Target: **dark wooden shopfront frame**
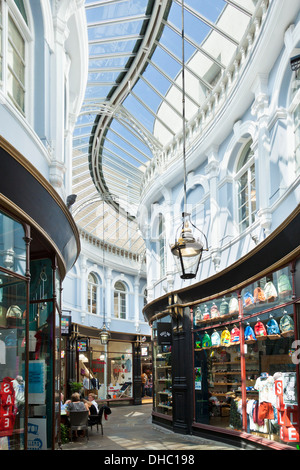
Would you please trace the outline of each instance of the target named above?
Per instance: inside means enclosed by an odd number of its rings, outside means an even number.
[[[300,228],[300,205],[298,205],[285,221],[262,242],[246,255],[227,268],[209,278],[185,288],[171,292],[151,302],[144,307],[143,312],[150,325],[155,319],[170,315],[173,319],[173,336],[176,340],[173,344],[172,354],[174,354],[173,363],[175,370],[172,374],[173,378],[173,402],[174,406],[172,426],[174,431],[185,433],[195,432],[197,429],[208,433],[223,440],[228,436],[235,439],[244,439],[258,444],[261,439],[246,433],[221,429],[215,427],[194,422],[194,407],[193,372],[194,356],[190,350],[193,343],[192,324],[190,309],[197,304],[209,301],[234,291],[240,293],[243,288],[268,274],[277,270],[291,263],[293,276],[293,291],[295,295],[292,301],[294,305],[295,339],[299,339],[299,327],[296,312],[296,303],[300,301],[300,278],[296,286],[295,269],[296,261],[300,254],[299,238]],[[266,439],[264,445],[275,448],[290,448],[281,444],[271,443]],[[153,412],[154,421],[159,422],[164,420],[163,415],[159,416]],[[297,386],[298,396],[300,396],[299,369],[297,367]],[[239,322],[243,319],[243,312],[240,298]],[[186,374],[185,367],[190,364],[190,373]],[[246,370],[242,370],[243,378]],[[245,427],[245,416],[243,421]]]

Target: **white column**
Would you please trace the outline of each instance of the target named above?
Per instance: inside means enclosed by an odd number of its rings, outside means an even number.
[[[218,146],[213,146],[208,154],[208,163],[206,167],[205,166],[205,171],[208,176],[209,180],[210,192],[210,215],[211,219],[210,230],[210,241],[211,247],[210,249],[211,257],[215,267],[215,271],[218,272],[220,264],[220,232],[219,228],[220,220],[220,210],[218,194],[218,181],[219,171],[218,150]]]
[[[272,221],[272,215],[269,208],[270,186],[270,139],[268,127],[269,113],[269,97],[267,93],[268,89],[268,75],[259,75],[256,80],[252,88],[252,89],[255,94],[255,100],[252,106],[251,111],[252,115],[256,116],[257,120],[257,137],[252,147],[254,152],[256,165],[257,209],[259,204],[258,216],[260,220],[260,224],[264,231],[266,237],[270,232]]]
[[[49,100],[50,104],[51,128],[51,143],[52,161],[49,172],[50,178],[50,182],[59,194],[64,198],[64,192],[65,152],[65,108],[66,104],[65,85],[65,72],[67,61],[64,45],[65,41],[69,35],[69,31],[67,27],[67,20],[63,19],[57,14],[54,19],[54,36],[55,40],[54,47],[54,53],[51,58],[51,76],[50,91],[51,99]]]
[[[108,268],[104,269],[104,288],[105,292],[104,293],[105,297],[106,325],[109,328],[113,314],[112,308],[112,270],[111,268]]]
[[[140,277],[138,274],[136,277],[135,275],[134,286],[134,309],[135,327],[136,331],[138,331],[140,322],[139,317],[140,312],[139,301],[139,293]]]
[[[173,291],[174,281],[174,258],[171,252],[170,246],[174,241],[174,229],[173,210],[174,206],[170,201],[165,204],[164,208],[165,226],[165,237],[166,243],[165,247],[166,251],[166,266],[167,286],[168,292]]]
[[[81,254],[80,259],[80,272],[81,292],[81,319],[83,323],[85,319],[87,310],[87,279],[86,275],[87,271],[87,260],[85,256]]]

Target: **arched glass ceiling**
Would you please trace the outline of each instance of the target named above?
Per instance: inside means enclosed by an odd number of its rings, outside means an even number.
[[[181,0],[103,0],[99,1],[85,0],[89,46],[89,66],[88,81],[82,109],[77,122],[73,138],[73,193],[77,194],[75,218],[79,226],[93,233],[101,233],[100,219],[97,215],[97,201],[102,197],[108,205],[116,209],[116,218],[121,221],[126,231],[129,222],[136,231],[135,216],[138,205],[142,178],[145,170],[151,163],[182,129],[182,19]],[[197,112],[234,56],[260,0],[184,0],[186,103],[186,120],[191,119]],[[143,242],[138,249],[143,249]]]

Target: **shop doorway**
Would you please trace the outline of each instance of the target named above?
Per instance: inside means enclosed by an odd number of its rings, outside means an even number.
[[[152,342],[146,343],[141,343],[141,368],[142,394],[141,392],[142,399],[142,403],[152,403],[153,399],[153,381],[152,358]]]

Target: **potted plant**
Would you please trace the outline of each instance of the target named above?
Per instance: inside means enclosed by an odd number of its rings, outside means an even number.
[[[83,386],[82,383],[78,382],[69,382],[70,389],[71,393],[72,394],[76,392],[80,393],[81,390]]]

